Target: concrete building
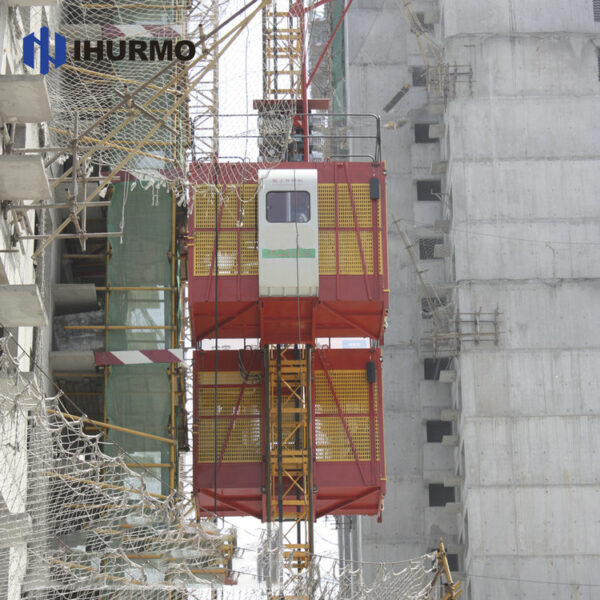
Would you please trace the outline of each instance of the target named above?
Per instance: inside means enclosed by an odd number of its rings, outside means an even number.
[[[22,64],[21,37],[30,27],[37,30],[44,23],[52,22],[54,7],[45,7],[10,1],[0,4],[0,196],[1,206],[0,229],[0,337],[5,338],[6,344],[0,350],[18,357],[17,362],[0,372],[0,408],[2,427],[2,446],[0,450],[0,528],[3,532],[0,548],[0,598],[16,598],[20,594],[27,572],[27,539],[31,535],[32,521],[27,511],[28,491],[28,473],[27,454],[28,446],[27,409],[36,406],[28,389],[35,359],[43,369],[47,369],[50,329],[51,298],[49,283],[52,277],[52,252],[35,263],[30,259],[34,246],[33,239],[18,239],[19,235],[30,235],[35,227],[43,233],[52,215],[45,215],[36,223],[34,210],[17,208],[50,200],[51,194],[40,156],[34,150],[44,144],[46,133],[44,122],[51,116],[47,93],[42,76],[27,78]],[[32,148],[32,153],[28,157],[11,150],[25,147]],[[22,373],[23,377],[16,386],[11,375],[16,368]]]
[[[443,536],[468,598],[593,598],[600,529],[597,511],[600,483],[597,463],[600,404],[596,396],[600,332],[594,315],[599,298],[599,213],[595,198],[600,176],[600,140],[594,116],[600,107],[599,61],[600,5],[590,0],[532,2],[451,0],[428,2],[415,0],[404,9],[401,2],[355,2],[346,30],[349,110],[381,112],[385,124],[383,153],[388,165],[388,212],[400,222],[390,232],[390,278],[393,297],[385,350],[386,441],[388,488],[383,526],[363,521],[364,561],[401,560],[429,550]],[[414,267],[400,231],[410,240]]]

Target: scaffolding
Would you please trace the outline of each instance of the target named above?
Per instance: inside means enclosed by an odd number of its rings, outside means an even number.
[[[458,306],[447,299],[443,300],[436,286],[426,282],[423,276],[423,271],[419,268],[418,259],[414,247],[405,231],[401,226],[401,220],[395,219],[393,223],[408,254],[418,280],[423,296],[423,315],[429,319],[430,325],[420,338],[420,351],[427,357],[435,358],[440,357],[457,357],[465,343],[475,344],[486,343],[492,343],[497,346],[501,335],[500,322],[501,313],[498,307],[491,311],[483,311],[481,307],[476,311],[470,312],[460,311]]]
[[[429,34],[433,32],[432,23],[425,23],[424,14],[415,11],[412,0],[396,0],[404,9],[410,27],[410,31],[414,34],[425,68],[427,96],[430,101],[440,100],[444,102],[457,96],[458,83],[466,85],[466,93],[470,95],[472,91],[472,65],[451,65],[446,62],[443,47]]]
[[[304,13],[302,7],[294,9],[294,3],[289,0],[275,0],[263,9],[263,98],[270,100],[280,100],[286,98],[300,98],[301,92],[303,63]]]
[[[62,237],[80,238],[82,242],[95,237],[121,237],[121,232],[87,232],[79,220],[91,206],[99,206],[124,170],[138,180],[155,183],[170,182],[180,204],[186,203],[186,162],[190,155],[214,156],[216,151],[218,61],[267,2],[263,1],[251,9],[252,1],[217,24],[221,3],[216,0],[204,0],[193,5],[161,2],[147,4],[89,4],[71,0],[63,7],[61,29],[67,39],[67,63],[60,69],[52,69],[48,76],[48,92],[54,116],[48,125],[52,145],[41,151],[47,154],[42,167],[63,163],[71,155],[70,163],[64,163],[63,173],[50,182],[51,191],[70,183],[69,213],[53,233],[34,236],[33,232],[17,232],[16,239],[36,239],[41,241],[32,257],[38,257],[51,242]],[[81,36],[97,41],[93,52],[108,52],[109,42],[120,47],[129,41],[157,36],[166,61],[120,61],[98,60],[93,68],[82,68],[74,56],[82,50],[74,44]],[[188,61],[172,60],[170,49],[178,40],[186,43],[191,56]],[[196,147],[191,138],[194,125],[202,134],[200,146]],[[27,154],[36,151],[21,147],[13,151]],[[190,123],[190,110],[195,123]]]

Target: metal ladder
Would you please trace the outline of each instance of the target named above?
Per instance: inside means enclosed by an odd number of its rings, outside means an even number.
[[[269,520],[279,522],[280,539],[283,555],[283,567],[287,570],[286,587],[293,587],[293,579],[309,567],[313,550],[313,530],[314,512],[313,501],[311,388],[310,383],[311,348],[277,345],[266,348],[268,370],[266,408],[267,451],[266,456],[267,475],[266,488],[267,513]],[[280,593],[272,598],[298,598]]]
[[[273,0],[272,4],[263,10],[263,98],[272,100],[293,98],[300,95],[302,55],[302,23],[300,18],[289,13],[293,3],[286,0]],[[287,10],[282,9],[285,4]]]

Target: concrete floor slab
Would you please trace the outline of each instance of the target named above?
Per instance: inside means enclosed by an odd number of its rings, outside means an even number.
[[[41,201],[51,199],[51,193],[47,176],[44,169],[41,156],[12,154],[0,156],[0,200],[21,201],[26,200]]]
[[[95,284],[56,284],[52,287],[55,312],[56,315],[61,315],[82,312],[95,311],[98,307]]]
[[[6,122],[29,123],[37,123],[51,120],[52,117],[44,75],[20,75],[0,75],[0,120]]]
[[[94,353],[91,351],[52,351],[50,354],[50,366],[53,371],[83,372],[81,373],[95,371]]]
[[[27,326],[42,326],[47,324],[47,317],[39,290],[36,284],[17,285],[4,284],[0,286],[0,321],[3,325],[8,327]]]

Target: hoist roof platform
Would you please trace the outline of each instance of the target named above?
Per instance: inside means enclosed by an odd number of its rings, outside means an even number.
[[[273,171],[280,169],[294,170],[311,169],[317,171],[318,205],[318,295],[310,296],[263,297],[259,296],[259,261],[258,250],[260,231],[258,216],[258,164],[239,163],[191,164],[190,179],[193,185],[193,216],[190,222],[189,298],[194,340],[217,337],[226,338],[260,338],[262,344],[281,343],[313,343],[316,337],[367,337],[382,341],[388,306],[388,266],[386,232],[385,165],[380,162],[307,162],[273,164]],[[286,252],[291,252],[296,241],[291,237]],[[218,253],[215,248],[215,232],[218,233]]]
[[[385,491],[381,355],[379,349],[314,349],[312,356],[311,368],[312,404],[312,446],[315,519],[327,514],[380,515]],[[266,423],[264,369],[264,353],[258,350],[228,351],[217,352],[196,351],[194,359],[194,488],[199,508],[214,512],[215,471],[217,479],[217,511],[219,515],[237,516],[250,515],[264,520],[266,516]],[[218,371],[215,390],[215,370],[218,359]]]

